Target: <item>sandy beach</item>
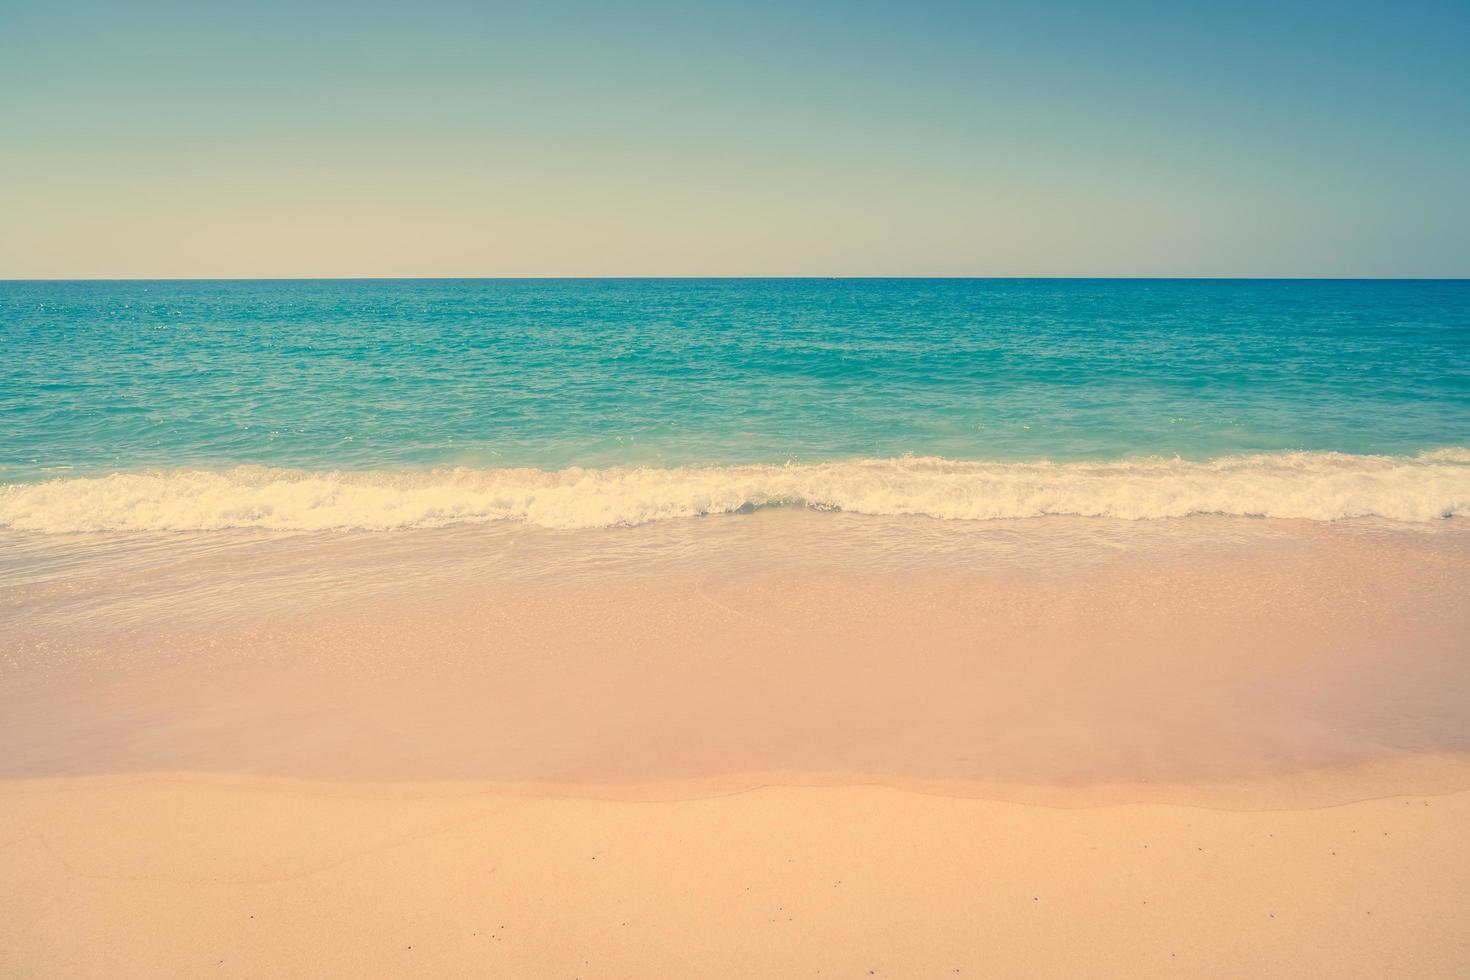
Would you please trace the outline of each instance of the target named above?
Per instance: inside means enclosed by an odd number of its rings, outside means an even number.
[[[756,975],[1457,976],[1470,967],[1470,856],[1462,831],[1470,809],[1468,560],[1463,534],[1243,521],[1182,525],[1179,536],[1119,550],[1105,529],[1044,524],[975,561],[931,547],[920,523],[884,538],[868,523],[795,511],[755,514],[684,552],[657,531],[624,531],[616,560],[595,536],[559,558],[571,576],[481,574],[446,557],[484,553],[485,539],[409,538],[363,553],[283,540],[144,569],[145,546],[129,544],[137,578],[167,597],[150,628],[108,629],[108,575],[88,584],[98,615],[62,632],[53,581],[13,590],[11,657],[0,716],[1,971],[10,976],[715,976]],[[328,561],[340,581],[287,615],[279,598],[298,586],[252,573],[293,554],[302,580],[321,581]],[[824,547],[752,555],[753,543],[821,536]],[[378,566],[407,580],[419,561],[427,584],[383,595]],[[504,551],[566,546],[554,537]]]
[[[775,787],[716,797],[637,802],[559,798],[465,785],[354,786],[217,777],[150,775],[7,783],[0,792],[5,874],[0,877],[0,972],[12,977],[385,976],[699,977],[756,976],[1209,976],[1454,977],[1470,969],[1470,852],[1463,845],[1470,793],[1387,798],[1317,809],[1245,812],[1153,804],[1067,809],[933,796],[881,786]]]

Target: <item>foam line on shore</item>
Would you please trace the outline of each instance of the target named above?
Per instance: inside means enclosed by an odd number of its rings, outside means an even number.
[[[785,505],[872,515],[913,515],[952,520],[1010,519],[1062,515],[1142,520],[1212,514],[1328,521],[1366,516],[1421,523],[1470,512],[1470,448],[1445,448],[1409,457],[1300,452],[1241,455],[1202,461],[1163,458],[1076,462],[1005,462],[912,457],[771,465],[538,469],[310,470],[242,466],[226,469],[154,470],[0,486],[0,527],[48,533],[155,530],[207,530],[246,527],[280,530],[376,530],[514,521],[561,529],[619,526]]]

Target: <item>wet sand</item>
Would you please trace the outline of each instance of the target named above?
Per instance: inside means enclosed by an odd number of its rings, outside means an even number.
[[[363,598],[290,615],[260,615],[224,623],[170,616],[149,633],[104,635],[93,649],[35,645],[20,653],[0,696],[0,778],[158,771],[220,772],[333,780],[456,780],[614,787],[697,779],[716,790],[749,788],[752,773],[848,774],[903,785],[979,785],[984,796],[1031,785],[1039,801],[1100,786],[1152,786],[1146,800],[1215,802],[1233,786],[1247,804],[1342,802],[1299,773],[1470,750],[1470,549],[1345,534],[1272,540],[1210,556],[1118,557],[1106,564],[1019,574],[953,564],[877,571],[848,566],[674,569],[548,583],[540,580],[462,581],[456,592]],[[1470,786],[1379,785],[1372,795]]]

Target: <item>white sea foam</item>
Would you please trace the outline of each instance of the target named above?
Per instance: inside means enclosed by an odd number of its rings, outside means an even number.
[[[1067,515],[1144,519],[1216,514],[1327,520],[1370,516],[1420,523],[1470,511],[1470,449],[1452,447],[1408,458],[1301,452],[1232,456],[1209,461],[1166,459],[1068,463],[963,461],[929,458],[861,459],[814,464],[541,470],[456,468],[419,471],[312,471],[246,466],[225,470],[167,470],[0,486],[0,527],[41,532],[128,530],[204,530],[243,527],[289,530],[394,529],[510,520],[553,528],[582,528],[627,525],[783,504],[877,515],[912,515],[969,520]]]

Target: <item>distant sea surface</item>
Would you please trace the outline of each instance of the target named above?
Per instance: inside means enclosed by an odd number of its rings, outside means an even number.
[[[1142,519],[1207,514],[1426,522],[1470,511],[1470,281],[980,280],[395,280],[383,281],[0,282],[0,528],[31,532],[212,530],[217,528],[380,529],[510,521],[562,528],[617,526],[783,505],[847,512],[975,520],[1061,514]]]

